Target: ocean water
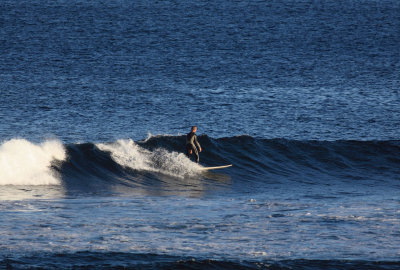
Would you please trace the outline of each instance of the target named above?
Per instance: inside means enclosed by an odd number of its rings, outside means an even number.
[[[351,269],[400,269],[400,2],[396,0],[340,0],[203,1],[45,0],[0,0],[0,269]],[[199,166],[184,155],[185,135],[193,124],[198,126],[199,141],[203,148]],[[232,164],[231,168],[204,172],[201,167]]]

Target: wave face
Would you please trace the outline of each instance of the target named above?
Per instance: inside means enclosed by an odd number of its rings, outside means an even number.
[[[219,165],[233,163],[236,170],[254,178],[261,174],[265,176],[280,177],[300,176],[304,178],[313,178],[317,176],[326,176],[360,178],[367,175],[385,176],[394,175],[400,172],[400,141],[301,141],[281,139],[260,139],[248,136],[242,136],[214,139],[203,135],[198,138],[205,150],[200,156],[206,165]],[[164,136],[155,136],[140,144],[142,147],[152,150],[162,147],[176,151],[183,150],[182,143],[184,137]]]
[[[57,141],[47,141],[38,145],[25,140],[9,140],[0,146],[1,160],[1,185],[58,185],[97,188],[108,186],[150,187],[162,183],[172,190],[178,186],[182,189],[199,184],[185,181],[189,179],[200,180],[214,175],[201,173],[201,167],[188,159],[184,154],[184,136],[153,136],[143,141],[135,142],[129,139],[120,140],[110,143],[88,143],[63,145]],[[227,175],[236,183],[255,183],[259,184],[290,181],[298,183],[342,182],[361,182],[376,181],[398,185],[400,170],[400,141],[297,141],[281,139],[260,139],[248,136],[241,136],[217,139],[202,135],[199,140],[204,150],[201,154],[201,164],[207,166],[234,164],[232,168],[220,171],[220,176]]]

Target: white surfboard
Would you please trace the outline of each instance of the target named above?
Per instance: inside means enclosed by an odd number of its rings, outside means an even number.
[[[220,166],[210,167],[202,167],[201,170],[210,170],[221,169],[225,168],[230,167],[233,165],[231,164],[227,165]]]

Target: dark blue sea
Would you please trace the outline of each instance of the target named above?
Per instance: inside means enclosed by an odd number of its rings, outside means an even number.
[[[0,269],[400,269],[400,1],[396,0],[196,0],[0,0]],[[196,124],[201,148],[200,165],[185,157],[185,136]],[[205,172],[202,167],[234,164],[229,168]]]

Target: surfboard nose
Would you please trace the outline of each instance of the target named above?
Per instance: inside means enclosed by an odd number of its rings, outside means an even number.
[[[219,166],[209,167],[204,167],[200,169],[202,170],[211,170],[220,169],[227,168],[232,166],[234,165],[230,164],[228,165]]]

